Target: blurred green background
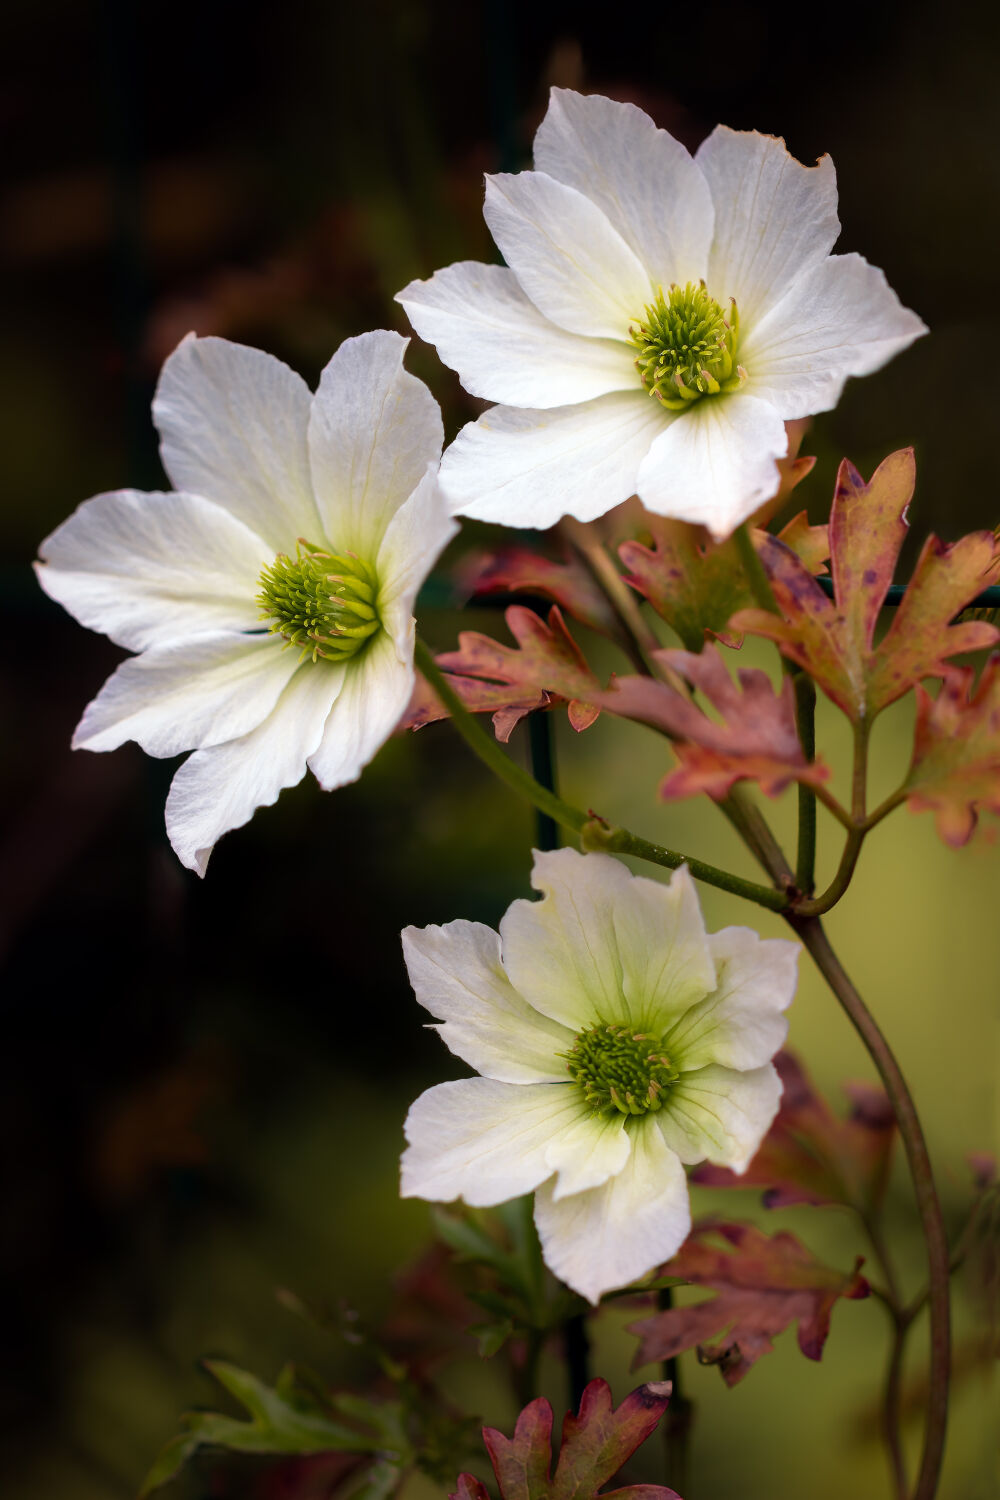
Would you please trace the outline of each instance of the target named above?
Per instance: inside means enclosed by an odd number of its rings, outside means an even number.
[[[1000,191],[997,12],[966,4],[716,5],[631,9],[543,3],[375,0],[351,4],[14,0],[4,11],[0,101],[9,137],[0,220],[3,320],[0,396],[4,466],[0,782],[0,948],[4,964],[0,1103],[3,1149],[2,1492],[19,1500],[126,1500],[185,1405],[213,1397],[196,1358],[220,1353],[271,1378],[285,1357],[304,1357],[334,1379],[359,1377],[358,1358],[280,1309],[276,1285],[380,1317],[392,1272],[427,1241],[427,1208],[395,1198],[401,1119],[417,1090],[462,1070],[421,1027],[398,950],[399,927],[462,916],[493,922],[526,887],[533,819],[492,786],[441,725],[388,745],[360,784],[327,798],[308,780],[221,844],[203,886],[176,863],[162,832],[162,806],[172,768],[129,748],[108,757],[69,754],[72,725],[121,654],[43,599],[27,568],[39,539],[90,493],[162,482],[147,407],[160,360],[190,327],[268,347],[313,378],[342,338],[373,326],[404,326],[391,294],[452,259],[492,255],[480,215],[482,171],[525,164],[551,82],[634,99],[693,148],[717,121],[784,134],[801,160],[831,151],[841,179],[842,248],[864,252],[929,324],[933,335],[847,395],[806,437],[818,467],[795,496],[822,520],[842,453],[868,472],[893,447],[915,443],[920,470],[913,531],[955,535],[1000,521],[996,440]],[[930,819],[899,813],[872,837],[854,887],[829,924],[847,965],[893,1040],[927,1122],[949,1223],[959,1223],[970,1192],[964,1154],[996,1141],[998,858],[993,827],[958,854],[938,843]],[[790,1334],[735,1392],[686,1358],[698,1410],[690,1500],[883,1494],[883,1459],[866,1423],[878,1394],[886,1327],[872,1301],[838,1306],[823,1364],[803,1362]],[[668,843],[750,872],[709,805],[658,806],[662,745],[641,730],[603,720],[581,737],[558,725],[559,769],[567,795]],[[944,1496],[978,1500],[994,1495],[995,1390],[977,1366],[959,1379]],[[824,1090],[871,1071],[853,1034],[806,963],[791,1036]],[[796,1209],[770,1216],[845,1267],[863,1245],[838,1213]],[[513,1417],[500,1377],[471,1356],[451,1376],[456,1389],[492,1423]],[[443,403],[449,435],[477,409],[427,347],[408,359]],[[876,779],[888,791],[908,758],[909,709],[890,710],[876,735]],[[621,1315],[606,1314],[598,1327],[598,1365],[621,1398],[632,1384]],[[911,1289],[920,1283],[920,1253],[905,1175],[896,1172],[891,1207]],[[779,926],[710,890],[708,922]],[[432,645],[451,646],[460,620],[442,612],[423,621]],[[846,740],[832,710],[819,728],[842,775]],[[976,1306],[959,1292],[959,1347],[970,1347]],[[554,1362],[545,1379],[558,1410],[566,1399]],[[726,1205],[740,1216],[756,1211],[749,1193]],[[839,841],[821,824],[828,866]],[[493,630],[495,611],[461,621]],[[788,832],[792,798],[776,814]]]

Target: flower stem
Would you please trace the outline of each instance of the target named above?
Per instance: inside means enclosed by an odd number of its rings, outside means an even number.
[[[662,646],[655,633],[644,618],[636,596],[625,582],[617,566],[600,539],[594,535],[593,527],[569,517],[564,517],[559,528],[576,551],[598,585],[608,598],[620,622],[623,649],[640,672],[648,672],[648,657]]]
[[[575,1414],[579,1409],[584,1391],[590,1379],[589,1364],[590,1345],[587,1332],[586,1313],[580,1312],[569,1317],[563,1326],[563,1338],[567,1367],[567,1376],[570,1410]]]
[[[686,863],[695,878],[777,911],[784,911],[788,906],[787,894],[760,885],[695,858],[648,841],[626,829],[612,826],[593,814],[574,807],[563,800],[510,758],[467,709],[447,680],[424,643],[418,640],[415,649],[417,666],[451,714],[455,727],[480,759],[506,784],[559,824],[579,835],[585,848],[632,855],[672,869]]]
[[[747,523],[742,523],[733,534],[741,563],[754,596],[759,606],[767,611],[776,615],[780,613],[769,578],[756,550]]]
[[[808,897],[814,890],[817,822],[816,795],[810,787],[801,782],[798,785],[798,841],[796,871],[796,886]],[[816,689],[812,679],[803,672],[796,672],[793,678],[795,701],[796,723],[800,742],[806,760],[811,763],[815,758],[815,723]]]
[[[841,965],[817,916],[802,918],[790,911],[785,917],[804,944],[863,1041],[876,1066],[892,1104],[906,1153],[926,1245],[930,1277],[930,1380],[923,1452],[913,1500],[934,1500],[940,1475],[946,1432],[950,1362],[949,1249],[927,1147],[913,1101],[898,1064],[882,1032]],[[885,1401],[895,1400],[895,1383],[900,1378],[890,1369]],[[893,1362],[901,1361],[901,1351],[893,1348]]]
[[[682,1392],[679,1355],[674,1355],[663,1362],[663,1379],[671,1384],[670,1404],[663,1418],[663,1430],[666,1465],[666,1482],[680,1494],[686,1494],[688,1490],[689,1441],[694,1409],[693,1404]],[[670,1309],[673,1304],[673,1288],[665,1287],[657,1292],[657,1305],[661,1311]]]

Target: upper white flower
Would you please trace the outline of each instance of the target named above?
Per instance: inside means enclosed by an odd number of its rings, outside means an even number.
[[[784,422],[834,407],[848,376],[871,373],[926,330],[920,319],[901,305],[880,271],[855,254],[830,255],[839,231],[835,174],[829,156],[810,169],[793,160],[779,139],[718,127],[693,157],[635,106],[556,88],[534,142],[535,171],[486,177],[485,218],[508,266],[458,262],[398,294],[414,326],[476,396],[502,403],[465,427],[443,460],[441,482],[457,513],[510,525],[547,528],[565,513],[590,521],[636,492],[648,509],[727,535],[777,489],[776,460],[788,451]]]
[[[536,855],[531,883],[545,894],[542,901],[515,900],[501,922],[499,935],[481,924],[462,921],[403,932],[404,955],[418,1001],[444,1023],[437,1028],[450,1049],[483,1076],[434,1086],[414,1102],[406,1122],[407,1149],[402,1160],[402,1195],[488,1206],[536,1190],[535,1217],[545,1260],[557,1275],[591,1301],[651,1270],[676,1252],[691,1227],[685,1165],[707,1160],[742,1172],[754,1155],[778,1108],[782,1085],[770,1061],[787,1034],[784,1012],[795,991],[798,945],[734,927],[707,935],[691,877],[683,866],[667,885],[634,876],[612,857],[564,850]]]
[[[414,678],[412,609],[418,588],[455,527],[436,480],[443,436],[439,408],[425,386],[401,367],[407,339],[377,330],[345,342],[325,367],[315,396],[293,370],[266,353],[217,338],[186,338],[164,364],[153,406],[164,464],[177,493],[112,492],[87,501],[43,543],[37,571],[42,587],[83,623],[138,654],[125,660],[85,710],[73,746],[104,751],[133,739],[155,757],[195,750],[175,774],[165,807],[168,836],[183,863],[203,875],[215,841],[302,778],[307,765],[326,789],[354,780],[392,731],[407,706]]]

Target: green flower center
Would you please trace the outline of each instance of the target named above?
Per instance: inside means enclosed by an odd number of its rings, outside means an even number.
[[[377,610],[377,579],[372,567],[353,554],[334,554],[300,538],[294,559],[280,553],[260,574],[261,591],[257,596],[262,618],[269,621],[269,630],[284,637],[287,643],[301,648],[302,657],[311,656],[314,663],[320,656],[340,663],[359,653],[381,625]]]
[[[645,308],[645,317],[629,326],[630,341],[638,350],[635,365],[648,392],[670,410],[681,411],[702,397],[736,390],[746,378],[746,371],[735,362],[739,325],[736,303],[732,298],[727,311],[707,292],[704,281],[671,286],[666,297],[660,288],[656,300]]]
[[[571,1050],[566,1055],[570,1077],[581,1087],[586,1101],[594,1113],[620,1112],[625,1115],[639,1115],[660,1109],[679,1074],[661,1048],[660,1040],[652,1035],[634,1032],[625,1026],[598,1024],[579,1033]]]

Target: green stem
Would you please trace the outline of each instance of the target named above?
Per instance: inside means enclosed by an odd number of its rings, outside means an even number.
[[[796,870],[796,886],[808,897],[814,891],[817,823],[816,796],[812,788],[801,782],[798,785],[798,840]],[[806,760],[811,763],[815,758],[815,723],[816,689],[812,679],[803,672],[796,672],[793,677],[796,711],[796,723],[800,742]]]
[[[797,901],[794,908],[800,917],[815,917],[825,914],[841,899],[850,884],[864,840],[864,832],[854,827],[847,837],[839,866],[835,875],[828,888],[817,898]]]
[[[620,622],[623,648],[640,672],[648,672],[648,657],[661,647],[661,643],[643,615],[636,596],[624,580],[614,561],[601,541],[594,536],[589,526],[566,516],[560,524],[560,528],[612,605]]]
[[[743,568],[757,603],[763,609],[771,613],[780,615],[780,611],[768,576],[756,550],[748,527],[745,522],[737,528],[733,535]]]
[[[455,727],[477,755],[502,781],[559,824],[579,835],[585,848],[628,854],[671,869],[686,864],[695,878],[777,911],[784,911],[788,906],[787,894],[760,885],[692,857],[646,840],[626,829],[609,825],[592,813],[574,807],[543,786],[527,771],[511,759],[465,707],[424,643],[418,640],[415,649],[416,664],[451,715]]]
[[[864,822],[864,830],[867,832],[871,830],[898,806],[906,800],[907,794],[907,788],[901,787],[889,796],[870,814],[866,818]]]
[[[583,848],[593,851],[630,855],[672,869],[685,864],[696,879],[752,901],[773,911],[784,913],[789,909],[789,898],[785,893],[758,884],[689,856],[651,842],[623,828],[609,825],[597,817],[592,817],[582,832]]]
[[[949,1249],[926,1143],[913,1101],[898,1064],[882,1032],[841,965],[818,918],[802,918],[789,911],[785,918],[801,939],[863,1041],[876,1066],[891,1101],[907,1157],[926,1246],[929,1267],[930,1337],[930,1382],[922,1458],[913,1500],[934,1500],[940,1475],[946,1433],[950,1360]]]
[[[689,1442],[694,1410],[693,1403],[683,1394],[679,1357],[675,1354],[663,1362],[663,1379],[671,1384],[670,1404],[662,1422],[665,1451],[667,1484],[682,1495],[688,1493]],[[673,1304],[673,1289],[667,1286],[657,1292],[657,1305],[660,1310],[669,1310]]]

